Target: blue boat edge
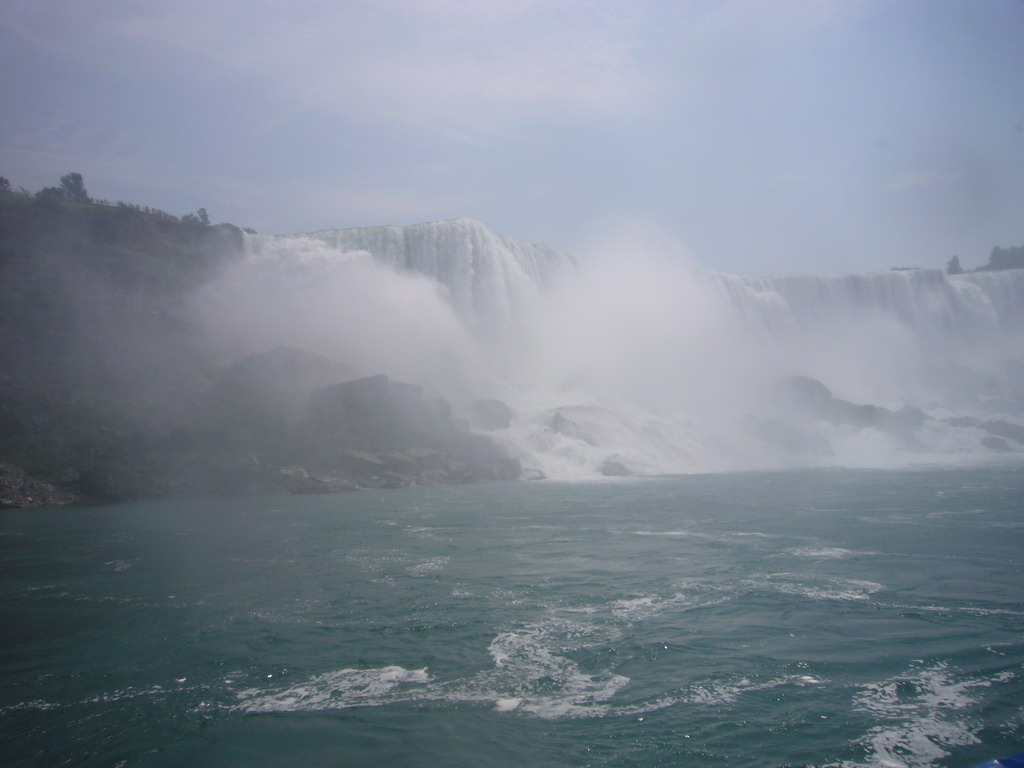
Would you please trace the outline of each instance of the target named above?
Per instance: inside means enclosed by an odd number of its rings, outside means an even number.
[[[971,767],[973,768],[1024,768],[1024,752],[1020,752],[1013,755],[994,759]]]

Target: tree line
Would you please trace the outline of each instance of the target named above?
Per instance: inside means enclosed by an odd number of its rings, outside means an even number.
[[[14,190],[9,180],[5,177],[0,176],[0,196],[39,200],[42,204],[51,203],[62,203],[82,205],[92,205],[133,211],[181,223],[202,226],[210,226],[210,219],[207,210],[201,207],[196,211],[179,217],[157,208],[139,205],[119,200],[114,203],[104,199],[93,198],[88,194],[82,174],[75,171],[61,176],[58,186],[47,186],[33,194],[24,188]]]

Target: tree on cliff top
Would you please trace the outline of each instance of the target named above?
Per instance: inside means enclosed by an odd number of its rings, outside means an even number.
[[[77,203],[88,204],[92,202],[85,188],[83,178],[81,174],[76,172],[72,172],[61,177],[60,184],[65,198],[68,202]]]
[[[981,271],[989,271],[1024,268],[1024,246],[1006,248],[996,247],[991,251],[988,263],[978,269]]]
[[[71,203],[84,204],[91,204],[92,200],[86,191],[82,175],[76,172],[72,172],[61,177],[59,187],[46,187],[36,193],[35,197],[42,200],[53,200]]]

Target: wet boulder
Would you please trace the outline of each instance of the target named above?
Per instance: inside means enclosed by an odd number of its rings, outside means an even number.
[[[33,477],[18,467],[0,462],[0,508],[22,508],[65,505],[76,501],[76,497],[52,484]]]
[[[982,445],[992,451],[1000,453],[1007,453],[1012,452],[1012,449],[1006,440],[998,437],[986,436],[981,441]]]
[[[635,475],[621,460],[608,458],[599,466],[599,471],[602,475],[610,477],[627,477]]]
[[[355,449],[369,451],[403,449],[414,444],[426,429],[421,389],[415,386],[392,381],[385,375],[381,374],[332,385],[316,390],[310,399],[309,422],[313,431],[324,434]]]
[[[1005,438],[1019,443],[1024,444],[1024,427],[1013,423],[997,420],[991,420],[980,425],[981,429],[988,433],[997,437]]]
[[[471,419],[473,427],[479,430],[488,431],[507,429],[511,425],[512,414],[511,410],[503,401],[495,399],[483,399],[475,402],[472,409]]]

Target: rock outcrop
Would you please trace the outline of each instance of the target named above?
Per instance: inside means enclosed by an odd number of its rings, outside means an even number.
[[[52,484],[33,477],[18,467],[0,462],[0,508],[25,508],[67,505],[78,500],[76,496]]]
[[[303,464],[314,468],[317,474],[346,476],[360,486],[387,487],[415,484],[435,484],[518,479],[522,472],[519,460],[509,456],[503,448],[487,436],[470,432],[452,415],[448,402],[436,399],[424,400],[420,387],[390,380],[386,375],[376,375],[324,387],[311,394],[308,419],[298,426],[303,436],[298,453]]]
[[[483,399],[475,402],[472,409],[471,419],[474,428],[485,431],[495,431],[509,428],[512,418],[512,413],[507,404],[500,400],[494,399]]]
[[[803,376],[791,376],[779,382],[776,392],[776,399],[782,410],[796,415],[798,419],[827,422],[833,425],[861,429],[876,429],[897,438],[903,445],[912,449],[921,449],[916,433],[929,421],[929,416],[919,408],[908,405],[896,411],[869,404],[858,404],[834,397],[828,388],[818,380]],[[1013,443],[1024,446],[1024,426],[1002,420],[984,420],[971,416],[953,416],[941,420],[952,427],[977,431],[980,445],[994,452],[1009,453],[1015,450]],[[821,452],[814,445],[815,438],[788,422],[777,419],[767,419],[755,425],[755,432],[769,442],[795,454]]]
[[[829,389],[818,380],[804,376],[794,376],[782,379],[777,388],[778,399],[785,405],[815,419],[829,422],[835,425],[843,425],[861,429],[875,428],[888,432],[906,440],[912,440],[914,432],[928,419],[922,410],[908,405],[896,411],[872,404],[859,404],[834,397]]]

